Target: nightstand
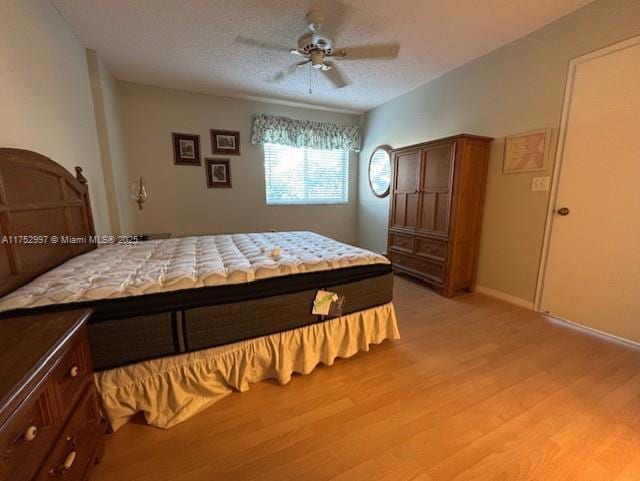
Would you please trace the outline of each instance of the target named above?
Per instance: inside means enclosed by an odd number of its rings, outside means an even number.
[[[54,313],[23,315],[3,319],[0,323],[0,364],[2,371],[0,378],[0,479],[16,481],[47,480],[60,476],[75,480],[87,480],[90,470],[101,454],[106,426],[100,412],[93,376],[86,324],[92,313],[90,309],[77,309]]]
[[[172,234],[170,233],[148,233],[144,234],[134,234],[138,239],[140,241],[158,240],[171,238]]]

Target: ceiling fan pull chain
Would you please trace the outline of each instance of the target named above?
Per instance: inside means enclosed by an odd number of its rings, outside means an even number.
[[[312,92],[312,81],[313,69],[311,68],[311,64],[309,64],[309,93],[311,96]]]

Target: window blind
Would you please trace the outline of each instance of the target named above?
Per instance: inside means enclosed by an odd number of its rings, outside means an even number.
[[[291,147],[273,144],[264,144],[266,199],[267,205],[314,204],[342,204],[348,202],[348,187],[349,155],[347,151],[330,151]]]

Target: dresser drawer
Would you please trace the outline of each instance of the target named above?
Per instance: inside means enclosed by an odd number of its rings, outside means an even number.
[[[54,386],[50,381],[46,381],[41,387],[37,389],[18,407],[16,411],[5,423],[0,429],[0,480],[23,481],[30,480],[36,472],[53,442],[61,421],[55,400],[56,396]]]
[[[443,280],[444,270],[444,264],[440,262],[416,258],[395,252],[390,252],[391,261],[393,266],[401,269],[405,269],[413,272],[420,276],[428,278],[433,281],[441,284]]]
[[[58,438],[34,481],[49,481],[58,479],[68,481],[78,481],[83,480],[95,457],[96,447],[104,430],[104,425],[99,414],[95,390],[92,385],[89,384],[67,424]]]
[[[66,413],[71,408],[89,379],[91,375],[92,369],[88,348],[88,342],[86,328],[85,326],[74,340],[72,345],[57,365],[52,376],[53,381],[56,385],[60,394],[61,410]]]
[[[443,260],[445,259],[447,251],[447,243],[439,240],[422,238],[416,238],[414,252],[418,255],[435,258]]]
[[[390,233],[389,237],[389,241],[390,247],[395,249],[404,251],[409,253],[413,252],[414,246],[414,238],[411,236],[395,233]]]

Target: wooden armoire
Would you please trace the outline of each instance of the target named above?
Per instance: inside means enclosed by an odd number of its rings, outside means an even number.
[[[392,173],[388,242],[388,251],[394,270],[416,277],[428,283],[444,296],[451,297],[460,289],[473,291],[475,283],[489,151],[492,138],[461,134],[454,136],[392,150]]]

